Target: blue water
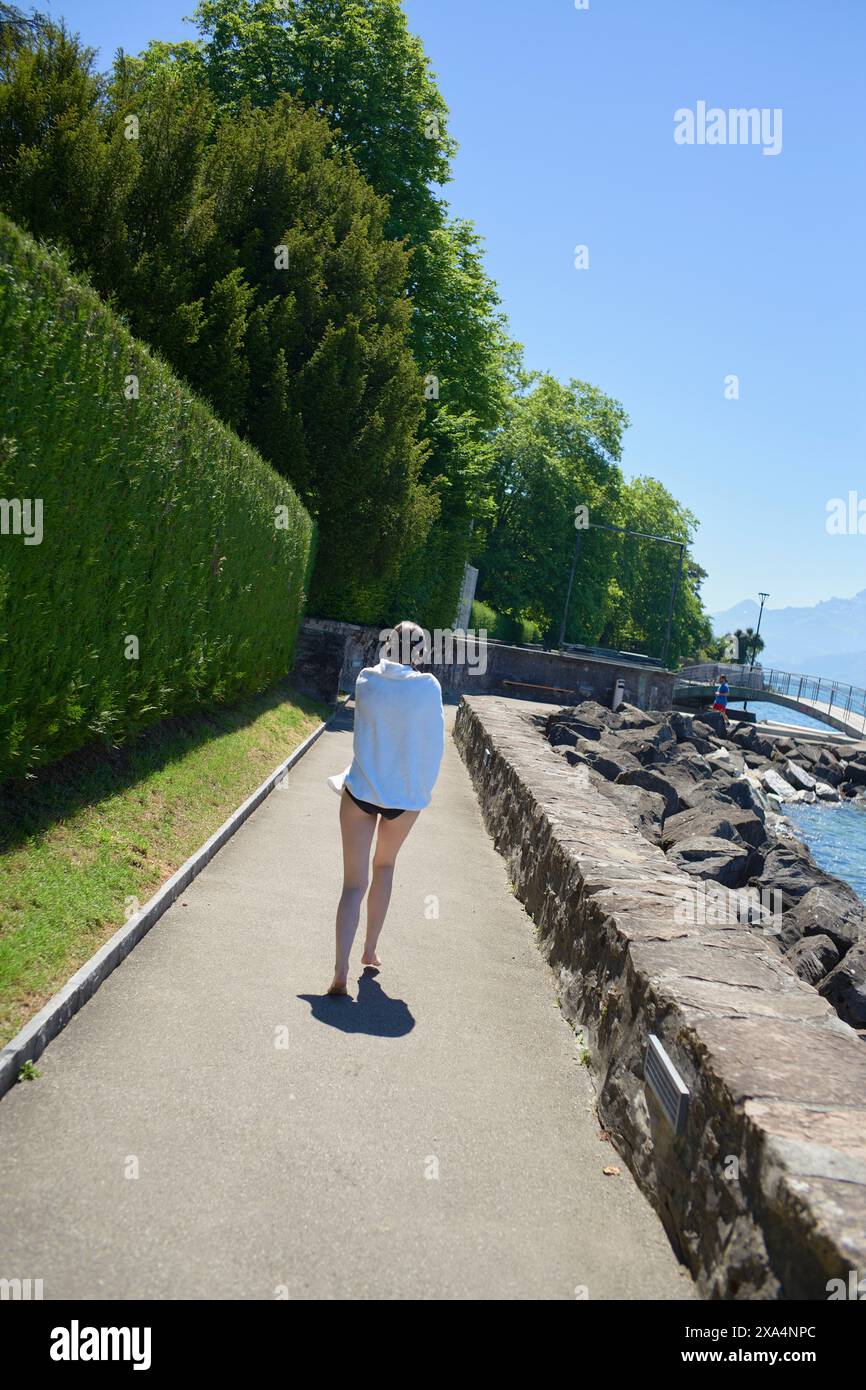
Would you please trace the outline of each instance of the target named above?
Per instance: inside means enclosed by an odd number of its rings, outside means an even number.
[[[769,721],[800,726],[823,731],[829,735],[833,732],[828,726],[812,717],[774,703],[748,701],[748,710],[755,713],[758,722]],[[730,702],[730,709],[743,708],[743,702]]]
[[[798,837],[808,845],[817,863],[823,868],[848,882],[862,899],[866,902],[866,799],[821,805],[817,803],[809,805],[784,805],[784,814],[795,827]]]
[[[784,814],[793,824],[799,837],[808,845],[817,863],[823,868],[848,882],[866,902],[866,800],[854,802],[846,801],[840,803],[801,805],[784,805]],[[758,722],[773,721],[821,730],[829,735],[833,732],[825,725],[811,717],[775,704],[749,701],[748,708],[754,711]]]

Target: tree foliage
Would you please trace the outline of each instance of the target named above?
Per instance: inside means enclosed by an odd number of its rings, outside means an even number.
[[[323,118],[282,95],[271,106],[256,108],[243,96],[234,110],[221,110],[212,93],[200,84],[193,64],[119,59],[108,81],[93,74],[93,55],[63,30],[48,24],[35,42],[13,45],[0,100],[0,198],[8,213],[34,233],[63,245],[97,288],[123,312],[134,332],[162,352],[177,372],[291,481],[319,523],[319,557],[311,602],[316,611],[375,622],[383,620],[406,549],[428,530],[438,509],[420,476],[426,451],[418,433],[424,410],[422,381],[409,346],[408,252],[386,234],[387,202],[368,185]]]

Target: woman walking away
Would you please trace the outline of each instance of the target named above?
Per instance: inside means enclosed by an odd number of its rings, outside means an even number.
[[[429,804],[444,752],[444,717],[441,688],[435,675],[418,670],[426,639],[425,631],[413,623],[402,622],[390,634],[384,649],[398,651],[402,660],[381,659],[377,665],[362,670],[356,680],[353,758],[348,768],[327,780],[339,796],[344,873],[343,888],[336,914],[336,970],[328,994],[346,996],[350,954],[359,921],[362,901],[367,888],[366,935],[362,961],[363,966],[380,966],[377,946],[390,900],[396,859],[421,810]],[[370,850],[376,836],[370,880]]]

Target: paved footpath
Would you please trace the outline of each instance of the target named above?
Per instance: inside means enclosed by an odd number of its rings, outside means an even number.
[[[437,790],[402,851],[378,974],[352,969],[352,1001],[322,997],[331,977],[333,917],[341,880],[337,799],[324,779],[350,761],[351,735],[346,718],[314,747],[42,1055],[38,1080],[16,1086],[0,1103],[0,1277],[43,1279],[45,1298],[154,1298],[297,1299],[573,1299],[582,1285],[591,1299],[693,1298],[693,1286],[669,1248],[660,1224],[610,1145],[599,1139],[589,1077],[555,1001],[554,982],[486,831],[465,769],[450,738]],[[602,1175],[615,1162],[622,1176]]]

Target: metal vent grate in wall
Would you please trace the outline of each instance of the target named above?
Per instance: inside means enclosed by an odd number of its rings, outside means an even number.
[[[650,1033],[645,1058],[644,1079],[656,1097],[675,1133],[679,1135],[684,1132],[688,1111],[689,1091],[658,1038]]]

